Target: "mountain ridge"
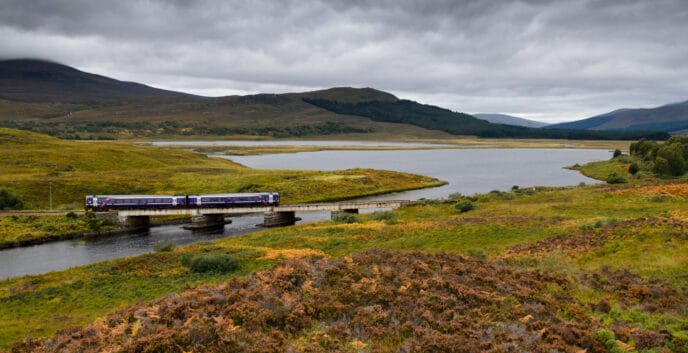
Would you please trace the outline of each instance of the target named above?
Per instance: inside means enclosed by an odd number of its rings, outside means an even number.
[[[505,114],[485,113],[476,113],[471,115],[479,119],[486,120],[493,123],[504,124],[527,127],[536,128],[547,126],[548,124],[543,122],[532,120],[522,118],[510,115]]]
[[[136,83],[122,81],[81,71],[65,65],[44,61],[23,59],[0,61],[0,126],[30,130],[64,138],[121,138],[167,136],[244,136],[277,138],[338,135],[392,138],[447,138],[464,135],[499,138],[636,139],[640,137],[663,139],[669,136],[643,132],[602,133],[594,131],[542,130],[503,124],[494,124],[469,115],[434,106],[397,98],[392,94],[372,88],[338,87],[299,93],[271,94],[267,93],[241,96],[204,97],[160,89]]]
[[[659,106],[652,108],[624,108],[598,115],[589,118],[571,122],[555,124],[545,127],[549,129],[584,129],[602,131],[611,131],[615,130],[624,131],[650,130],[667,132],[668,133],[677,133],[688,128],[688,101],[672,103]]]
[[[192,95],[185,93],[160,89],[134,82],[122,81],[99,75],[85,72],[53,61],[32,59],[12,59],[0,61],[0,97],[5,99],[25,101],[52,101],[75,102],[106,101],[147,97],[187,97]]]

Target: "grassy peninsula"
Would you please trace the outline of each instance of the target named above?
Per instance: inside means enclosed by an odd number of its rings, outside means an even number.
[[[418,175],[368,169],[356,169],[328,172],[289,170],[254,170],[224,159],[209,157],[181,149],[138,146],[128,143],[105,141],[67,141],[30,132],[0,128],[0,186],[21,198],[25,209],[49,209],[51,187],[54,209],[77,210],[83,208],[83,196],[90,194],[171,194],[245,192],[279,190],[283,203],[297,203],[336,200],[382,193],[443,185],[442,181]],[[0,246],[50,236],[78,232],[96,231],[111,225],[80,217],[51,216],[47,217],[14,215],[0,218]]]

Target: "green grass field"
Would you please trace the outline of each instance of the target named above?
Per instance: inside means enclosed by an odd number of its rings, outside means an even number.
[[[132,257],[113,260],[36,276],[28,276],[0,281],[0,350],[26,337],[45,337],[70,326],[102,321],[115,310],[196,287],[222,283],[232,278],[248,276],[291,258],[346,258],[373,249],[422,252],[460,254],[518,271],[555,274],[567,280],[566,293],[558,286],[545,287],[545,295],[557,304],[556,321],[583,320],[595,332],[585,332],[610,348],[651,352],[688,350],[688,251],[688,185],[681,180],[669,182],[642,175],[626,184],[549,188],[534,188],[461,197],[444,202],[431,200],[390,212],[359,215],[336,220],[281,228]],[[315,201],[390,190],[394,188],[430,186],[438,181],[411,175],[368,170],[329,172],[281,172],[252,170],[225,160],[206,158],[186,151],[132,146],[127,144],[66,142],[24,132],[0,130],[3,163],[7,168],[1,183],[19,194],[30,204],[45,208],[45,200],[28,196],[51,182],[71,191],[54,196],[64,208],[81,201],[70,198],[71,193],[96,193],[114,188],[123,192],[179,192],[199,188],[203,192],[252,190],[274,185],[291,202]],[[225,274],[193,272],[185,263],[190,257],[208,253],[229,255],[239,260],[239,269]],[[583,173],[603,179],[612,171],[625,175],[629,161],[621,159],[578,167]]]
[[[655,186],[590,186],[566,188],[540,188],[504,193],[495,192],[459,200],[472,202],[476,209],[463,213],[456,212],[454,205],[458,201],[438,202],[432,201],[390,212],[356,216],[360,219],[352,223],[322,222],[269,230],[249,235],[179,248],[171,252],[147,254],[135,257],[115,260],[43,275],[17,278],[0,282],[0,328],[1,346],[5,347],[27,335],[42,337],[71,324],[85,324],[116,309],[199,285],[217,283],[273,266],[279,260],[302,257],[342,257],[370,249],[389,249],[457,253],[508,263],[515,267],[536,270],[563,272],[577,284],[574,295],[578,304],[593,307],[603,300],[612,309],[602,314],[591,309],[587,314],[607,327],[621,324],[640,329],[665,328],[678,338],[688,334],[688,323],[680,308],[688,308],[688,300],[680,298],[678,310],[675,306],[648,311],[638,298],[627,298],[618,288],[593,285],[583,278],[605,274],[625,273],[641,283],[649,282],[688,294],[688,240],[680,230],[688,226],[688,201],[684,184],[678,186],[659,189]],[[241,270],[226,275],[192,273],[180,261],[186,254],[221,252],[235,255],[241,262]]]
[[[48,209],[51,189],[54,208],[65,210],[83,209],[83,196],[91,194],[180,194],[279,191],[283,204],[336,200],[395,191],[436,186],[444,183],[432,178],[404,173],[366,169],[356,169],[328,172],[289,170],[258,170],[245,167],[224,159],[207,157],[200,154],[174,148],[161,148],[106,141],[66,141],[29,132],[0,128],[0,187],[6,188],[20,196],[26,209]],[[0,245],[64,234],[97,230],[92,222],[55,216],[49,217],[18,216],[0,218]]]

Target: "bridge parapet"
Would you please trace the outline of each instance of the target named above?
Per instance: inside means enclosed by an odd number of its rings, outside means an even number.
[[[394,209],[413,204],[413,201],[403,200],[394,200],[390,201],[348,201],[328,203],[301,204],[277,206],[257,207],[220,208],[158,209],[124,210],[117,211],[119,216],[125,222],[132,222],[153,216],[189,215],[196,219],[212,220],[217,224],[220,216],[256,213],[262,213],[266,214],[264,225],[271,226],[294,224],[295,220],[295,212],[324,211],[330,211],[334,214],[339,212],[354,213],[358,213],[360,209],[382,209],[389,208]]]

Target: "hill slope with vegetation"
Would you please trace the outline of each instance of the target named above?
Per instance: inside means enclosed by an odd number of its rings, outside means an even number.
[[[63,65],[35,60],[0,61],[0,126],[33,131],[69,139],[115,139],[138,137],[243,137],[260,138],[353,137],[366,139],[447,138],[458,135],[472,135],[486,137],[600,139],[637,139],[641,137],[656,139],[668,138],[663,133],[566,131],[543,130],[490,123],[465,114],[397,98],[388,93],[369,88],[358,89],[341,87],[311,92],[283,94],[264,94],[210,98],[162,90],[134,83],[123,82],[97,75],[85,73]]]
[[[661,132],[637,131],[611,131],[607,132],[580,130],[548,129],[541,129],[510,125],[491,123],[485,120],[481,120],[469,115],[434,106],[421,104],[416,102],[407,100],[387,101],[342,102],[318,98],[314,99],[305,97],[304,101],[322,108],[339,114],[364,116],[376,121],[408,124],[427,129],[443,131],[453,135],[466,135],[490,138],[537,138],[586,140],[634,140],[643,137],[654,139],[668,139],[668,134]]]
[[[688,130],[688,101],[670,104],[653,108],[637,109],[620,109],[593,117],[577,121],[552,125],[546,128],[567,129],[586,129],[603,131],[616,130],[647,130],[662,131],[670,133],[680,133]]]
[[[504,124],[536,128],[547,126],[548,124],[543,122],[521,118],[509,115],[503,114],[497,114],[479,113],[477,114],[471,114],[475,117],[479,119],[486,120],[493,123]]]
[[[0,98],[21,101],[66,102],[70,103],[85,102],[96,102],[153,97],[186,97],[191,96],[187,94],[159,89],[137,83],[120,81],[103,76],[88,73],[63,65],[48,61],[25,59],[0,60]]]

